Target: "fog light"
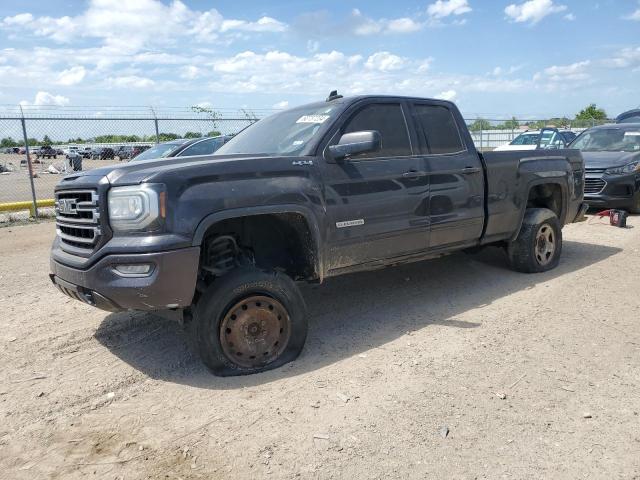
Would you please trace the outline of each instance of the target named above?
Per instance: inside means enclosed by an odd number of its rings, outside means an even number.
[[[125,276],[148,276],[152,272],[153,268],[152,264],[125,264],[114,266],[114,270],[120,275]]]

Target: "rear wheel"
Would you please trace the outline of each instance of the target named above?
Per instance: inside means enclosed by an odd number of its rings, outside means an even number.
[[[508,244],[507,249],[510,265],[514,270],[527,273],[534,273],[547,271],[553,269],[558,265],[562,249],[562,233],[559,221],[555,213],[548,209],[537,208],[527,210],[522,226],[517,238]]]
[[[278,367],[295,359],[302,350],[307,334],[306,306],[297,286],[289,277],[279,272],[265,272],[255,268],[243,268],[232,271],[216,280],[203,294],[196,307],[192,328],[193,342],[206,366],[217,376],[227,376],[257,373]]]

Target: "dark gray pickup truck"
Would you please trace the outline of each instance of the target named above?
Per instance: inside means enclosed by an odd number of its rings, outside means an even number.
[[[51,280],[61,291],[73,298],[108,311],[141,310],[173,315],[189,327],[204,363],[217,375],[247,374],[273,368],[295,359],[304,345],[307,329],[305,303],[295,282],[320,282],[335,275],[422,260],[457,251],[491,245],[504,247],[513,269],[524,272],[541,272],[556,267],[561,256],[563,226],[583,217],[584,165],[579,150],[478,153],[464,122],[454,103],[429,99],[380,96],[341,97],[333,94],[326,100],[277,113],[247,128],[210,156],[141,161],[69,175],[56,188],[57,235],[51,253]]]

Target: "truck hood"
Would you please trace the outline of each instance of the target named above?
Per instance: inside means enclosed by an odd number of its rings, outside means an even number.
[[[156,176],[188,169],[203,167],[211,167],[217,164],[225,164],[228,168],[229,164],[235,164],[249,160],[258,160],[271,161],[281,157],[262,155],[232,154],[234,155],[213,155],[193,157],[178,157],[153,160],[135,161],[107,166],[81,172],[67,176],[62,180],[61,184],[72,181],[79,183],[84,183],[106,178],[111,185],[128,185],[140,183],[150,180]],[[294,161],[298,157],[287,157]]]
[[[618,167],[640,160],[640,152],[595,152],[583,151],[582,153],[585,163],[585,168],[590,169],[588,168],[598,169]]]

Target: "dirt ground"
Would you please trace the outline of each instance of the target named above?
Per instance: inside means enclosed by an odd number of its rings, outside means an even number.
[[[395,478],[640,479],[640,217],[634,217],[628,230],[586,223],[567,226],[561,266],[547,274],[529,275],[508,271],[502,252],[494,248],[473,256],[461,254],[429,262],[333,279],[322,285],[303,288],[311,316],[308,342],[299,360],[276,371],[254,376],[222,379],[211,376],[189,351],[179,326],[150,314],[107,314],[64,297],[48,283],[48,250],[55,231],[52,223],[0,228],[0,419],[0,479],[124,478],[183,479],[305,478],[386,479]]]

